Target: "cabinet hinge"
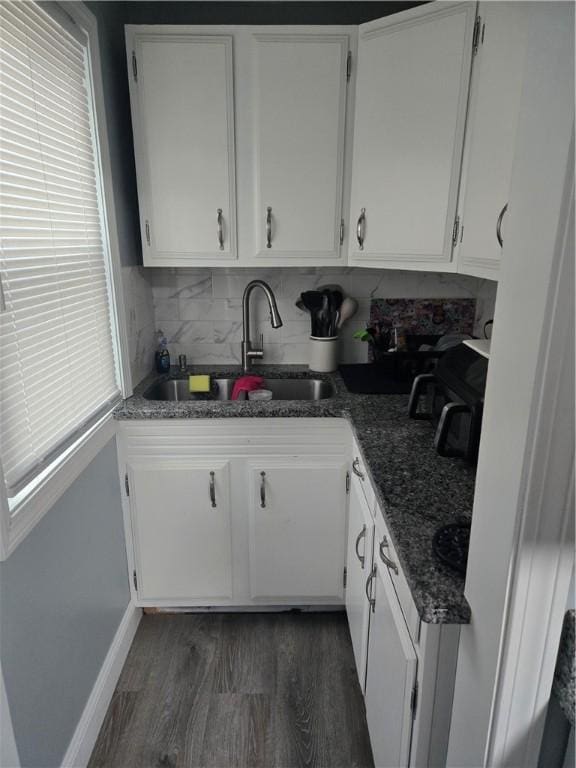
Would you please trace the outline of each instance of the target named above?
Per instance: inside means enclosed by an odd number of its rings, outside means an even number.
[[[349,81],[351,77],[352,67],[352,55],[351,51],[348,51],[346,65],[346,77],[347,81]]]
[[[137,575],[135,570],[133,570],[133,580],[134,588],[137,592],[138,590],[138,588]]]
[[[347,584],[347,567],[344,567],[343,572],[343,587],[346,588]]]
[[[452,238],[452,246],[456,246],[458,242],[458,238],[460,227],[460,217],[457,215],[454,222]]]
[[[126,472],[124,480],[126,496],[130,497],[130,491],[128,474]]]
[[[412,715],[412,719],[415,719],[416,712],[418,700],[418,682],[416,681],[412,690],[410,706]]]
[[[150,227],[149,222],[147,219],[145,222],[145,226],[146,238],[148,246],[150,246],[150,241],[151,243],[150,236]]]
[[[340,245],[343,245],[344,239],[344,220],[342,217],[340,224]]]
[[[350,484],[351,478],[350,473],[351,472],[347,471],[346,476],[346,493],[348,494],[350,491]]]
[[[473,55],[477,54],[480,42],[481,21],[481,17],[477,16],[475,21],[473,35]]]
[[[133,50],[132,55],[132,66],[133,78],[136,83],[138,80],[137,60],[135,52]]]

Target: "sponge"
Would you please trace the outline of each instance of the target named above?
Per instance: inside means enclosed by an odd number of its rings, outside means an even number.
[[[189,375],[189,390],[192,394],[193,392],[200,393],[210,393],[210,375]]]

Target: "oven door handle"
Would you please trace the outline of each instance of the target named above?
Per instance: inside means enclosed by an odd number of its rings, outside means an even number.
[[[466,451],[459,451],[451,449],[447,446],[447,438],[454,416],[465,413],[471,414],[471,410],[467,405],[451,402],[443,407],[437,428],[434,440],[434,445],[439,455],[446,457],[453,457],[466,458]]]
[[[420,374],[414,378],[408,406],[408,416],[413,419],[428,420],[432,418],[432,413],[419,413],[418,408],[419,400],[423,393],[426,386],[430,383],[434,382],[435,378],[434,374]]]

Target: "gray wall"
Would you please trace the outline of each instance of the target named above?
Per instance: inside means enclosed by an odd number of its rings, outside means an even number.
[[[112,439],[10,557],[0,565],[0,654],[14,730],[22,766],[49,768],[60,765],[119,623],[130,601],[115,443]]]

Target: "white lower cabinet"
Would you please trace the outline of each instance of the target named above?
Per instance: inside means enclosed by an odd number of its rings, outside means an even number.
[[[348,424],[342,419],[270,419],[167,420],[123,422],[118,430],[119,464],[125,487],[123,506],[133,601],[140,607],[235,608],[313,606],[341,606],[345,603],[359,681],[365,695],[366,713],[376,768],[428,768],[445,765],[459,640],[459,626],[422,622],[358,447],[354,445]]]
[[[420,619],[381,510],[376,503],[371,509],[366,499],[375,497],[354,476],[350,496],[348,542],[348,579],[346,605],[360,685],[365,693],[366,716],[376,768],[428,768],[445,766],[449,733],[459,636],[459,625],[425,623]],[[364,524],[368,534],[366,538],[362,535]]]
[[[364,692],[366,676],[366,664],[370,608],[366,594],[366,588],[372,568],[374,525],[371,512],[357,477],[352,476],[350,492],[346,567],[347,571],[346,598],[345,603],[356,666],[361,687]]]
[[[133,598],[141,607],[210,607],[342,605],[344,598],[344,573],[346,553],[347,477],[349,462],[349,428],[343,420],[293,419],[240,419],[203,421],[205,420],[138,421],[122,424],[119,431],[119,460],[126,491],[123,500]]]
[[[365,701],[367,718],[374,759],[376,768],[403,768],[409,765],[417,665],[417,657],[387,569],[375,561],[368,587],[372,608],[370,620]]]
[[[144,599],[194,599],[198,598],[227,599],[232,598],[230,475],[229,462],[220,460],[208,462],[194,458],[178,457],[166,459],[132,458],[128,465],[128,481],[134,513],[131,520],[132,526],[136,580],[139,596]]]
[[[344,587],[343,578],[346,508],[346,463],[339,461],[273,459],[267,458],[249,463],[249,538],[250,594],[253,599],[294,596],[304,602],[310,597],[342,600]]]

